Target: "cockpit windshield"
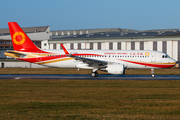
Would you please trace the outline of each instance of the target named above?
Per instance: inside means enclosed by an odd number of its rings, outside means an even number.
[[[168,55],[162,55],[162,58],[170,58],[170,56]]]

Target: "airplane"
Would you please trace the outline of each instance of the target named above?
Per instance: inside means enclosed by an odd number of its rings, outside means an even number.
[[[125,74],[125,69],[151,69],[151,76],[154,77],[154,69],[159,68],[168,68],[172,67],[176,65],[176,61],[170,57],[170,56],[165,53],[159,51],[145,50],[68,50],[63,46],[65,45],[61,44],[63,50],[43,50],[34,45],[34,44],[31,40],[16,22],[8,22],[8,24],[12,40],[14,50],[3,53],[7,56],[12,57],[18,60],[29,62],[36,64],[48,66],[53,67],[64,68],[68,68],[87,69],[91,69],[92,71],[91,76],[93,77],[97,77],[98,75],[98,70],[107,72],[110,74]]]

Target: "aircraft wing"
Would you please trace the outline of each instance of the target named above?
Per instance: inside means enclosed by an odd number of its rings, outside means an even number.
[[[81,57],[72,55],[70,53],[69,57],[71,57],[75,59],[76,60],[82,61],[84,63],[89,65],[89,67],[99,67],[97,68],[107,67],[105,66],[109,63],[107,61],[103,61],[94,59]]]
[[[70,57],[75,58],[73,59],[81,61],[85,64],[88,64],[89,67],[104,68],[105,68],[108,63],[107,61],[104,61],[93,59],[81,57],[75,55],[69,54],[69,53],[63,45],[62,43],[61,45],[66,55],[68,55]]]

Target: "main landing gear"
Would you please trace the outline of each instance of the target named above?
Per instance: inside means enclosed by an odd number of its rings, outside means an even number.
[[[96,72],[92,72],[91,75],[91,77],[97,77],[98,75],[98,73]]]
[[[90,77],[97,77],[98,76],[97,69],[93,69],[93,71],[90,75],[92,76]]]
[[[152,67],[151,72],[151,77],[155,77],[154,73],[154,69]]]

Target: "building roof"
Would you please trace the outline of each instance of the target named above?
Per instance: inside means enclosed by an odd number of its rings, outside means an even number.
[[[45,26],[43,27],[31,27],[21,28],[23,29],[25,33],[30,33],[41,32],[45,32],[49,26]],[[9,29],[0,29],[0,36],[3,35],[10,35]]]
[[[116,28],[106,28],[104,29],[87,29],[73,30],[63,30],[51,31],[51,35],[63,35],[78,34],[90,34],[95,33],[110,32],[136,32],[137,30],[124,29]]]
[[[128,30],[124,31],[121,31],[119,28],[119,31],[114,31],[98,32],[90,33],[90,32],[78,34],[77,33],[75,34],[69,32],[69,34],[55,34],[54,36],[54,34],[50,36],[51,41],[52,40],[65,39],[90,39],[111,38],[144,38],[153,37],[174,36],[180,36],[180,30],[178,29],[173,29],[159,30],[155,30],[139,31],[133,31],[133,32],[129,30],[128,32]]]

